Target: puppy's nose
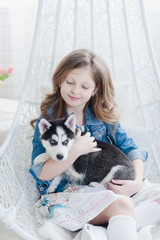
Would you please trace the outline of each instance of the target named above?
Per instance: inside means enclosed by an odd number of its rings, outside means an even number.
[[[57,154],[56,156],[58,160],[62,160],[64,156],[63,154]]]

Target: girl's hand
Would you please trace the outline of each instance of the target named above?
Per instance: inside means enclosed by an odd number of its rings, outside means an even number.
[[[74,148],[76,152],[79,156],[82,155],[93,152],[96,152],[101,151],[101,148],[97,148],[96,145],[97,147],[97,142],[96,142],[94,137],[91,137],[91,136],[90,132],[88,132],[84,135],[81,136],[81,130],[79,129],[78,128],[76,136],[75,141],[72,146],[72,148]]]
[[[131,196],[139,191],[142,185],[142,181],[139,181],[135,179],[136,180],[118,180],[112,179],[111,181],[106,183],[107,187],[108,190],[112,190],[114,192],[118,194],[126,195],[127,196]],[[115,185],[116,184],[118,185]]]

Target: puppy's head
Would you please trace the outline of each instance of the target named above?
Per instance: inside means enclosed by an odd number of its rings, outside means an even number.
[[[40,132],[42,144],[46,150],[54,160],[59,161],[66,160],[68,156],[68,153],[74,141],[76,129],[76,119],[74,114],[70,114],[67,119],[56,119],[50,122],[43,118],[40,121],[38,125]]]

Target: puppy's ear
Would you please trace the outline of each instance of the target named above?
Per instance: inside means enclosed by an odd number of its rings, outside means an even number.
[[[45,133],[51,126],[51,125],[46,119],[42,118],[39,123],[38,125],[41,135]]]
[[[74,113],[71,113],[66,120],[64,124],[68,127],[66,128],[68,128],[73,132],[75,133],[76,127],[76,118]]]

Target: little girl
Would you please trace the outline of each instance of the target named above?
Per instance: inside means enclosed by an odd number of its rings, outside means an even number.
[[[80,229],[87,223],[97,225],[108,224],[106,235],[106,239],[111,240],[137,240],[137,231],[145,225],[150,224],[160,219],[160,188],[159,184],[152,184],[148,181],[143,179],[143,163],[147,158],[147,152],[138,149],[132,138],[128,137],[126,133],[121,127],[119,123],[119,116],[114,97],[114,89],[110,74],[106,63],[97,55],[85,49],[81,49],[72,52],[65,57],[59,64],[53,76],[53,93],[47,95],[45,100],[41,103],[41,116],[37,119],[33,141],[32,164],[30,171],[37,183],[37,188],[41,196],[41,203],[43,208],[47,209],[48,217],[52,218],[52,222],[57,225],[73,231]],[[114,144],[126,154],[132,162],[135,168],[136,176],[134,181],[128,180],[118,180],[114,179],[110,182],[106,182],[106,189],[86,186],[78,186],[68,185],[65,179],[60,183],[55,193],[47,195],[47,188],[50,186],[51,180],[63,172],[76,161],[79,156],[87,153],[100,151],[96,146],[94,139],[100,140]],[[70,150],[66,161],[58,162],[50,158],[44,165],[34,165],[35,158],[40,158],[44,156],[45,150],[41,143],[38,125],[41,117],[51,120],[54,118],[63,118],[74,112],[76,119],[76,123],[78,130],[76,138]],[[81,131],[86,132],[81,137]]]

